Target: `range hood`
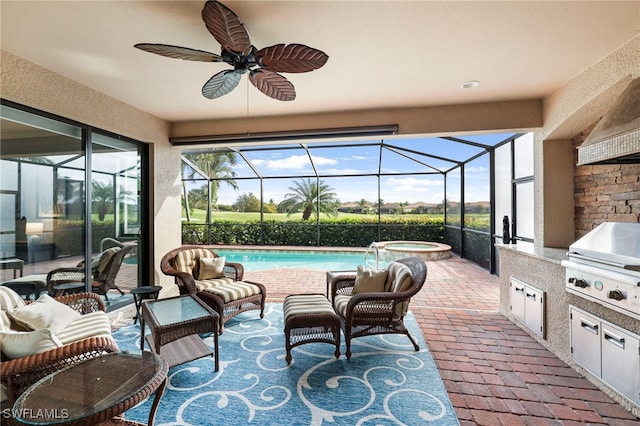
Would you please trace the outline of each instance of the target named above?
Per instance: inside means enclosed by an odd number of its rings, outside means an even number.
[[[582,144],[578,148],[578,165],[597,164],[619,164],[640,163],[640,77],[633,79],[616,101],[614,105],[605,115]]]

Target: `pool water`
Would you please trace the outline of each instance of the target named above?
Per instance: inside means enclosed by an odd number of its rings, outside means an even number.
[[[236,250],[220,249],[215,252],[220,256],[225,256],[227,261],[241,263],[246,271],[254,271],[281,268],[300,268],[329,271],[330,270],[355,270],[358,265],[365,265],[364,252],[308,251],[255,250]],[[375,266],[375,259],[369,259],[370,266]],[[387,266],[381,262],[380,267]]]

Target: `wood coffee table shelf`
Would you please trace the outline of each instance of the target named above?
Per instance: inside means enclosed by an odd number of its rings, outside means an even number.
[[[194,295],[183,295],[177,297],[155,300],[146,300],[142,302],[141,317],[141,335],[140,348],[144,349],[145,324],[148,324],[151,332],[146,338],[150,348],[167,360],[171,367],[195,360],[203,357],[214,355],[216,372],[219,368],[218,332],[219,316],[215,311]],[[199,335],[201,333],[213,333],[214,347],[214,352],[203,342]]]

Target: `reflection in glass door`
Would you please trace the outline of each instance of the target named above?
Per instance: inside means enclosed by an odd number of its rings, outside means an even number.
[[[146,146],[114,135],[109,135],[77,123],[2,101],[0,119],[0,284],[23,276],[39,286],[39,290],[53,295],[78,291],[92,291],[101,294],[110,310],[132,302],[129,290],[138,286],[143,276],[138,261],[144,252],[141,238],[144,185],[142,165],[147,161]]]
[[[12,267],[10,272],[5,269],[1,270],[0,281],[6,281],[17,275],[15,267],[20,266],[23,275],[39,285],[41,290],[54,294],[57,289],[49,288],[46,278],[49,271],[62,267],[75,267],[85,256],[85,205],[84,201],[85,163],[86,158],[82,136],[82,129],[75,125],[64,123],[2,105],[0,157],[0,195],[2,199],[0,239],[1,243],[0,257]]]
[[[109,302],[109,295],[128,294],[131,289],[137,287],[140,275],[139,256],[142,248],[140,239],[141,231],[141,154],[139,145],[94,132],[92,136],[91,153],[91,200],[92,214],[91,227],[92,253],[94,258],[99,256],[104,259],[113,251],[111,262],[99,276],[94,275],[93,290],[104,295]],[[117,282],[113,279],[117,274]]]

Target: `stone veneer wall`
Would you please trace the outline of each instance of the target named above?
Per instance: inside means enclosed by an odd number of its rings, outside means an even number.
[[[626,164],[622,165],[595,165],[575,166],[574,184],[575,222],[575,239],[578,239],[603,222],[640,222],[640,164]],[[582,143],[588,134],[585,132],[574,139],[575,148]]]

